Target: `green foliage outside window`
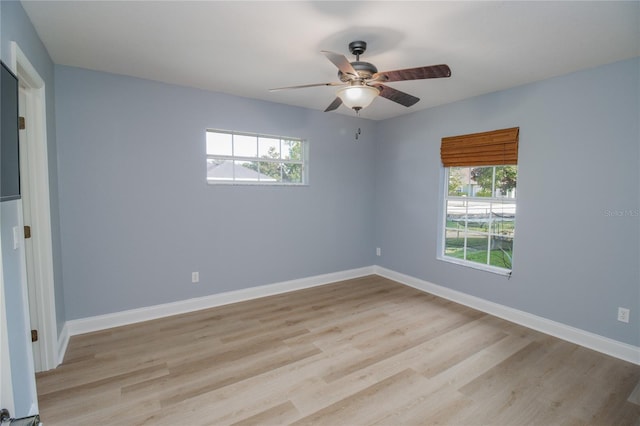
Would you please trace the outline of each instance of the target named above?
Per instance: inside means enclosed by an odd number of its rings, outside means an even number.
[[[495,167],[495,189],[500,191],[501,195],[506,196],[510,190],[516,189],[517,177],[517,166],[511,165],[506,166],[499,166]],[[477,194],[479,196],[492,196],[493,184],[493,167],[479,167],[471,169],[470,177],[482,188]]]
[[[275,161],[262,161],[246,163],[243,165],[245,167],[283,182],[302,182],[302,165],[298,163],[281,162],[281,154],[277,151],[275,147],[269,147],[267,154],[260,157],[266,160],[277,160]],[[300,161],[302,157],[302,144],[298,141],[287,142],[289,149],[285,159]]]

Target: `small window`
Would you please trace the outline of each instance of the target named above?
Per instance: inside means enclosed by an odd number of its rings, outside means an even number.
[[[307,142],[301,139],[224,131],[218,130],[206,130],[207,182],[211,184],[223,184],[227,183],[246,184],[289,185],[303,185],[307,183]]]
[[[493,272],[508,274],[512,271],[513,247],[515,232],[517,172],[517,158],[519,135],[519,128],[511,128],[482,133],[442,138],[441,157],[445,172],[442,236],[439,259]]]

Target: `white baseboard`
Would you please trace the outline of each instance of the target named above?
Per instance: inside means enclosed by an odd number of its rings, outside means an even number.
[[[56,367],[64,361],[64,357],[68,346],[70,337],[68,323],[70,322],[65,322],[63,328],[58,337],[57,358],[56,363]]]
[[[370,266],[361,268],[326,274],[250,288],[164,304],[86,318],[67,321],[58,339],[58,364],[62,362],[71,336],[165,317],[268,296],[304,289],[374,274],[390,279],[397,282],[524,326],[603,353],[632,363],[640,365],[640,347],[627,344],[522,311],[492,302],[385,268],[377,266]]]
[[[28,414],[26,415],[29,416],[34,416],[38,414],[39,413],[39,409],[37,404],[36,403],[32,403]]]
[[[640,365],[640,347],[634,346],[564,324],[473,296],[378,266],[374,266],[374,273],[381,276],[417,289],[452,301],[541,332],[632,363]]]
[[[67,342],[69,336],[87,333],[106,329],[195,311],[233,303],[299,290],[374,274],[374,266],[360,268],[320,275],[222,293],[180,301],[108,314],[67,321],[63,330],[63,335],[66,328]],[[63,359],[66,348],[66,342],[59,346],[63,350],[59,355],[59,360]]]

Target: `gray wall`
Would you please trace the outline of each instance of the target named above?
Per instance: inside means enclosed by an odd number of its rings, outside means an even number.
[[[374,141],[377,125],[372,121],[275,104],[70,67],[56,66],[56,101],[59,161],[60,207],[66,312],[68,320],[181,300],[228,291],[367,266],[373,264]],[[206,184],[205,131],[213,128],[306,138],[310,143],[310,186],[301,187],[215,186]],[[191,284],[191,271],[200,271],[200,284]],[[356,143],[353,133],[361,126],[362,136]]]
[[[58,332],[60,332],[65,322],[64,296],[60,241],[57,166],[57,158],[54,101],[55,97],[54,86],[54,66],[45,48],[21,5],[19,1],[0,1],[2,12],[0,47],[2,60],[8,64],[10,59],[10,43],[15,40],[45,83],[47,130],[48,164],[50,193],[54,275],[55,298]]]
[[[592,69],[419,112],[380,123],[376,151],[376,246],[383,248],[377,264],[396,271],[633,345],[640,346],[639,201],[640,136],[639,132],[640,60],[634,59]],[[443,180],[443,170],[439,157],[441,137],[505,128],[520,126],[518,207],[512,278],[505,277],[436,260]],[[626,324],[617,321],[618,306],[631,308],[631,322]]]
[[[640,345],[637,316],[640,309],[639,270],[639,210],[638,59],[593,69],[376,123],[347,117],[74,68],[56,67],[56,89],[62,241],[67,319],[75,319],[374,264],[633,345]],[[440,137],[514,126],[521,128],[518,212],[513,274],[510,279],[436,260],[442,176],[439,154]],[[301,188],[209,186],[204,181],[204,131],[207,127],[304,137],[311,141],[311,186]],[[631,324],[616,321],[617,306],[631,308]],[[190,284],[190,271],[201,271],[201,284]],[[362,126],[363,138],[355,143],[352,132]],[[372,256],[376,245],[384,250],[381,258]]]

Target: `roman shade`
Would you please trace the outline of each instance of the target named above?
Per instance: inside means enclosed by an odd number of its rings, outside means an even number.
[[[442,138],[441,147],[441,159],[444,167],[481,166],[502,165],[516,165],[518,156],[519,127],[511,128],[457,136],[446,137]]]

